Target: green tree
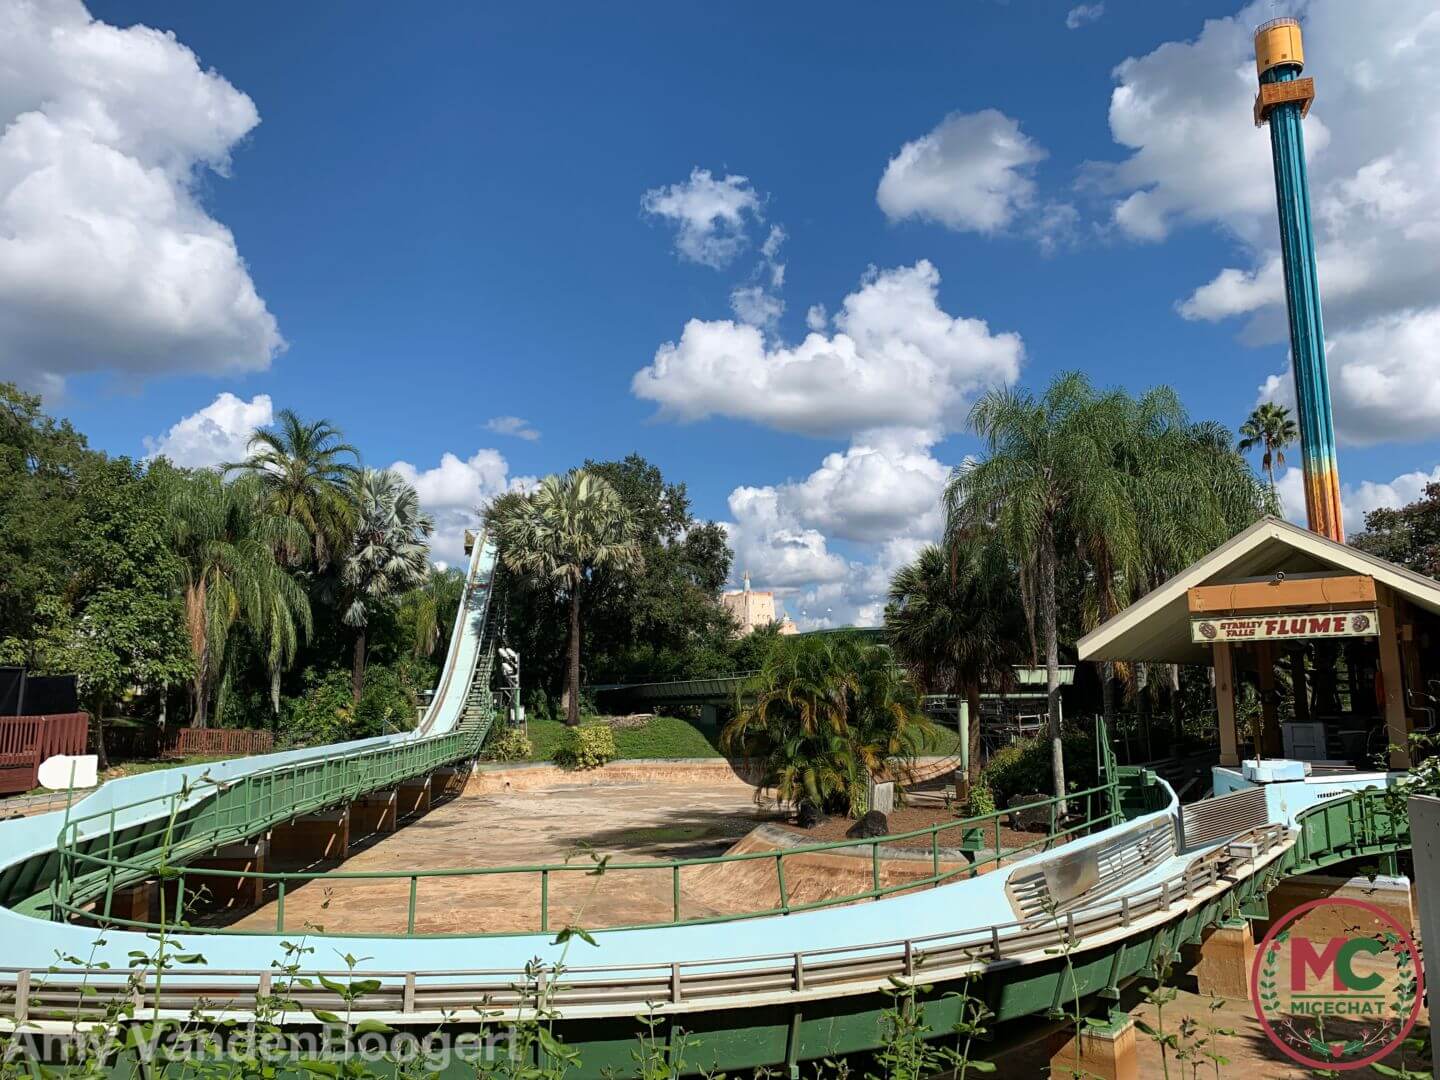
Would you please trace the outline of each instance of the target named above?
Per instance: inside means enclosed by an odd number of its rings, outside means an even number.
[[[186,627],[193,663],[191,694],[193,727],[207,727],[210,699],[224,670],[230,635],[237,626],[247,626],[261,641],[286,623],[309,630],[310,610],[306,592],[278,559],[283,552],[305,553],[309,540],[298,520],[272,510],[258,479],[247,476],[227,484],[218,473],[207,471],[175,475],[170,485],[168,525],[171,545],[176,558]]]
[[[1351,545],[1433,578],[1440,577],[1440,484],[1428,483],[1419,499],[1398,509],[1381,508],[1370,512],[1365,517],[1365,530],[1350,538]]]
[[[1054,792],[1062,799],[1066,791],[1060,723],[1059,642],[1057,576],[1061,538],[1068,537],[1077,515],[1091,516],[1091,498],[1106,507],[1118,505],[1104,434],[1096,429],[1098,396],[1087,379],[1076,372],[1059,375],[1040,398],[1018,389],[991,389],[973,405],[969,424],[986,445],[983,459],[957,469],[946,488],[947,534],[952,537],[969,532],[992,530],[1021,568],[1025,594],[1034,597],[1045,654]]]
[[[188,679],[193,671],[180,606],[173,587],[177,567],[168,545],[162,475],[126,458],[111,458],[91,453],[76,464],[74,498],[80,510],[81,543],[73,549],[69,580],[61,592],[44,596],[37,605],[35,634],[21,658],[36,671],[76,675],[81,704],[91,714],[95,748],[105,766],[104,719],[121,697],[134,689],[159,691]]]
[[[848,633],[780,638],[737,706],[737,714],[721,733],[721,747],[728,753],[761,762],[764,786],[774,789],[779,800],[793,806],[805,801],[828,811],[858,815],[864,806],[867,781],[884,776],[902,779],[932,727],[922,713],[919,691],[906,672],[897,667],[889,650]]]
[[[42,600],[66,592],[76,553],[84,539],[80,526],[82,507],[76,496],[76,475],[81,464],[95,455],[68,422],[58,422],[43,414],[39,397],[21,392],[13,384],[0,383],[0,640],[9,640],[8,652],[22,660],[37,638]]]
[[[1264,402],[1256,407],[1239,429],[1240,439],[1236,447],[1241,454],[1246,454],[1257,448],[1262,448],[1262,465],[1272,493],[1276,486],[1274,471],[1276,467],[1285,465],[1284,449],[1299,440],[1298,425],[1291,419],[1288,407],[1271,402]]]
[[[394,471],[366,469],[355,484],[354,501],[358,509],[357,523],[340,577],[347,599],[342,622],[354,630],[352,673],[352,699],[359,703],[365,680],[367,627],[375,614],[424,581],[428,569],[429,541],[434,529],[432,521],[421,509],[416,491]]]
[[[288,564],[295,567],[310,559],[320,571],[346,552],[359,510],[353,497],[360,474],[358,449],[343,441],[343,434],[326,419],[306,422],[290,409],[282,409],[273,427],[257,429],[250,439],[246,460],[222,465],[223,472],[240,472],[258,481],[268,506],[300,524],[309,540],[306,546],[290,546],[281,553]]]
[[[497,503],[490,514],[505,567],[564,598],[568,606],[567,725],[578,725],[581,676],[581,592],[598,568],[625,568],[642,562],[633,516],[608,481],[581,468],[565,474],[547,476],[533,493]]]
[[[966,700],[970,718],[968,756],[970,778],[977,778],[980,768],[981,688],[1005,689],[1012,680],[1012,665],[1023,661],[1025,628],[1016,578],[1003,549],[988,536],[966,533],[951,537],[949,550],[933,544],[923,548],[915,560],[899,569],[891,583],[885,618],[888,640],[896,658],[905,666],[925,693],[951,693]]]
[[[412,637],[412,654],[417,659],[433,657],[440,646],[447,640],[446,636],[454,622],[463,598],[466,574],[457,568],[437,568],[431,567],[420,585],[404,595],[401,601],[402,614]]]

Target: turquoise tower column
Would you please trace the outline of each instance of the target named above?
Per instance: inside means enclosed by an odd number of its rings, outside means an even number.
[[[1335,441],[1302,125],[1314,96],[1313,79],[1300,77],[1304,66],[1303,44],[1297,19],[1278,19],[1260,26],[1254,38],[1259,90],[1253,114],[1257,125],[1269,123],[1291,344],[1292,365],[1300,433],[1308,525],[1312,531],[1341,543],[1344,539]]]

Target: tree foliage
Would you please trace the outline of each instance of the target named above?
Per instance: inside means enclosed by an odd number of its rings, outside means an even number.
[[[1351,545],[1433,578],[1440,577],[1440,484],[1428,483],[1419,499],[1398,509],[1381,508],[1367,513],[1365,520],[1365,530],[1350,538]]]
[[[780,801],[796,806],[804,800],[821,809],[858,816],[865,811],[868,780],[904,777],[932,727],[922,712],[919,690],[906,672],[895,665],[890,649],[849,633],[780,638],[737,705],[737,714],[722,732],[721,744],[726,753],[760,762],[765,786],[774,789]]]

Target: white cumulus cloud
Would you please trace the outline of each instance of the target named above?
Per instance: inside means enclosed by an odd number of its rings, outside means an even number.
[[[685,260],[720,269],[730,264],[746,245],[749,223],[761,219],[762,199],[745,176],[733,175],[717,178],[709,170],[695,167],[686,181],[647,190],[642,197],[643,212],[666,221],[675,228],[675,251]]]
[[[818,469],[801,479],[768,486],[736,488],[728,501],[733,520],[725,524],[736,555],[736,574],[749,570],[756,587],[775,588],[786,600],[788,611],[804,628],[873,624],[881,619],[890,577],[926,543],[937,539],[942,527],[940,500],[950,469],[929,453],[935,439],[929,432],[877,431],[860,434],[845,451],[826,455]],[[847,558],[833,548],[833,539],[848,541],[855,553]]]
[[[1309,73],[1316,79],[1317,101],[1304,125],[1337,429],[1348,443],[1432,438],[1440,419],[1435,360],[1440,334],[1440,98],[1413,90],[1440,77],[1440,18],[1427,0],[1394,0],[1381,5],[1362,5],[1343,0],[1297,0],[1289,6],[1302,20]],[[1111,131],[1130,156],[1094,174],[1115,193],[1114,219],[1120,230],[1140,240],[1162,240],[1179,224],[1215,224],[1233,238],[1241,255],[1236,265],[1220,266],[1178,304],[1181,316],[1200,320],[1246,319],[1242,340],[1256,344],[1284,342],[1287,335],[1268,130],[1250,124],[1255,82],[1251,35],[1255,25],[1274,14],[1268,4],[1252,3],[1233,17],[1207,20],[1194,40],[1173,41],[1118,66],[1110,110]]]
[[[770,346],[759,328],[730,321],[689,320],[679,341],[662,344],[650,365],[635,374],[631,388],[638,397],[657,403],[661,417],[686,422],[716,415],[748,420],[783,430],[816,435],[849,434],[875,428],[944,429],[961,421],[967,400],[984,385],[1014,381],[1025,353],[1019,334],[992,331],[983,320],[950,315],[938,306],[939,271],[925,259],[913,266],[868,273],[833,318],[834,335],[811,331],[798,346]]]
[[[1429,483],[1440,483],[1440,464],[1428,471],[1417,470],[1398,475],[1387,481],[1364,480],[1354,485],[1342,482],[1341,494],[1343,523],[1346,535],[1352,535],[1364,529],[1366,515],[1377,508],[1397,509],[1419,499]],[[1276,487],[1286,517],[1297,524],[1306,524],[1303,473],[1299,467],[1290,467],[1276,477]]]
[[[1036,187],[1032,174],[1034,165],[1047,157],[1046,151],[1022,132],[1018,122],[993,108],[974,113],[952,113],[930,132],[904,145],[887,166],[875,195],[881,210],[892,220],[916,218],[935,222],[955,230],[994,233],[1003,229],[1034,202]]]
[[[1067,14],[1065,21],[1067,28],[1074,30],[1099,20],[1105,13],[1105,3],[1084,4],[1082,3],[1070,9]]]
[[[247,455],[248,443],[255,429],[270,425],[273,419],[273,404],[270,395],[257,394],[248,403],[231,392],[221,392],[212,403],[178,421],[162,436],[143,438],[147,458],[165,457],[177,465],[187,467],[208,467],[244,459]]]
[[[0,375],[51,391],[61,389],[66,375],[104,370],[137,377],[177,371],[208,373],[265,369],[284,344],[275,320],[258,294],[230,231],[206,212],[196,193],[206,175],[226,175],[231,151],[260,121],[255,104],[168,33],[138,25],[123,29],[95,20],[78,0],[18,0],[0,7],[0,244]]]
[[[522,418],[513,416],[500,416],[492,418],[486,422],[485,428],[494,433],[515,437],[529,441],[537,441],[540,437],[540,432]]]
[[[436,528],[432,543],[432,557],[449,565],[459,565],[463,559],[463,532],[478,525],[484,509],[494,498],[510,490],[527,490],[535,485],[535,477],[512,477],[507,460],[497,449],[481,448],[465,460],[450,452],[444,453],[436,466],[421,469],[407,461],[398,460],[389,466],[415,488],[424,508],[434,519]]]

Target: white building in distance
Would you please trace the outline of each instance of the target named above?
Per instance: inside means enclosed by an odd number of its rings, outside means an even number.
[[[752,590],[748,571],[743,574],[743,589],[724,592],[721,597],[723,605],[738,621],[740,637],[747,635],[757,628],[777,623],[780,635],[797,634],[797,626],[789,617],[777,618],[777,608],[773,591]]]

